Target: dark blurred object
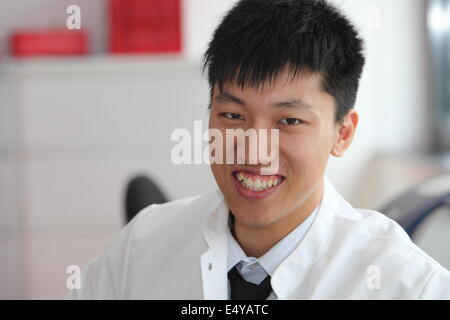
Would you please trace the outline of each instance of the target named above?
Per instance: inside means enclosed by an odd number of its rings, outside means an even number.
[[[45,30],[41,31],[29,30],[25,30],[17,31],[12,34],[10,39],[11,53],[13,56],[20,57],[46,55],[82,55],[88,53],[88,36],[85,31],[75,30],[67,30]]]
[[[414,233],[419,226],[432,214],[441,207],[450,205],[450,174],[446,174],[430,178],[398,197],[383,208],[379,210],[400,224],[410,236],[414,236]]]
[[[177,53],[181,51],[181,25],[180,0],[110,0],[110,50],[114,53]]]
[[[164,203],[168,201],[166,197],[160,189],[155,182],[144,176],[139,176],[132,179],[129,183],[127,187],[126,196],[126,220],[127,224],[139,211],[152,204],[160,204]]]

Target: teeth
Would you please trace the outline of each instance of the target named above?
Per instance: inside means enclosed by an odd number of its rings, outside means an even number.
[[[280,183],[280,179],[267,180],[261,181],[261,179],[257,179],[254,181],[250,178],[245,177],[242,173],[238,173],[237,172],[236,177],[244,187],[253,191],[262,191],[270,188],[275,186]]]

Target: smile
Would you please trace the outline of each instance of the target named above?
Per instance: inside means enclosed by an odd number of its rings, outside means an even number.
[[[235,171],[232,173],[236,183],[236,187],[239,194],[245,197],[252,198],[263,198],[271,194],[282,184],[285,179],[283,176],[275,175],[257,175],[242,171]]]

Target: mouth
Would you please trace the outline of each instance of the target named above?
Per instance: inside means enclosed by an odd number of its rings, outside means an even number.
[[[278,175],[260,175],[252,173],[245,171],[233,171],[232,174],[235,185],[237,190],[240,195],[247,198],[258,199],[266,198],[278,190],[285,180],[285,177]]]

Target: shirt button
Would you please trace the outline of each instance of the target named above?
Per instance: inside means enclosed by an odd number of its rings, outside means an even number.
[[[208,266],[208,270],[211,271],[213,266],[212,263],[209,263]]]

